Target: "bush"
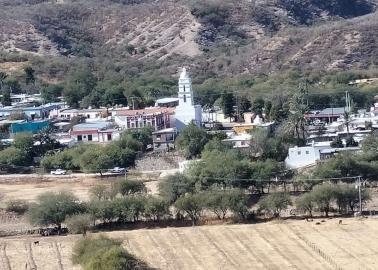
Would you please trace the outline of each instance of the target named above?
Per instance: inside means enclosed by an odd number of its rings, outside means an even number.
[[[96,238],[92,237],[86,237],[78,241],[74,246],[72,259],[75,264],[80,264],[86,270],[122,270],[149,269],[146,264],[127,252],[121,245],[121,241],[113,240],[102,235]]]
[[[84,235],[85,236],[87,231],[90,227],[91,221],[92,223],[92,219],[91,215],[87,214],[77,214],[79,215],[75,215],[67,217],[64,222],[66,225],[70,233],[76,234],[80,233]]]
[[[146,192],[146,188],[143,182],[142,181],[132,180],[121,180],[117,185],[117,189],[119,193],[123,196],[129,195],[137,193],[144,193]]]
[[[180,173],[176,173],[176,174],[168,176],[162,181],[159,184],[159,193],[164,199],[170,203],[172,203],[176,201],[181,195],[195,191],[194,190],[194,182],[192,182],[190,178],[185,175]]]
[[[6,211],[9,212],[14,212],[18,214],[24,214],[29,208],[29,204],[24,200],[11,200],[6,203]]]
[[[84,212],[85,208],[83,204],[79,202],[78,198],[71,193],[67,192],[63,192],[55,193],[51,192],[47,192],[38,196],[37,203],[31,205],[28,212],[29,216],[29,219],[32,224],[45,225],[55,225],[59,228],[61,227],[61,223],[69,216]]]
[[[275,217],[279,217],[281,212],[286,209],[287,209],[288,206],[292,204],[290,197],[288,193],[280,192],[276,192],[270,194],[261,200],[259,204],[260,204],[260,209],[268,213],[269,213]]]
[[[192,221],[192,226],[196,225],[197,222],[201,216],[202,212],[203,211],[205,207],[203,194],[196,193],[198,194],[188,194],[179,198],[175,203],[175,206],[179,212],[180,211],[185,212],[187,215]]]
[[[169,215],[169,203],[165,200],[159,197],[153,196],[148,196],[145,202],[145,213],[144,213],[146,217],[155,221],[159,221],[162,218],[168,215]]]
[[[306,193],[299,197],[296,201],[296,205],[297,209],[305,212],[309,214],[310,218],[311,217],[316,206],[313,194],[310,192],[311,193]]]

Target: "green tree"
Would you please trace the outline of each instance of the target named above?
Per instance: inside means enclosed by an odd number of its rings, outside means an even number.
[[[210,209],[217,217],[219,219],[225,219],[225,218],[227,214],[230,209],[230,195],[228,191],[219,189],[220,190],[216,189],[204,193],[205,202],[206,208]]]
[[[162,198],[154,196],[150,196],[146,198],[144,209],[145,207],[145,215],[146,217],[155,221],[158,221],[164,217],[169,215],[169,203],[165,200]]]
[[[332,202],[336,199],[336,194],[337,190],[336,189],[333,185],[327,184],[323,184],[321,185],[315,186],[311,193],[313,197],[318,209],[323,212],[324,212],[326,217],[328,217],[331,207]]]
[[[146,188],[145,184],[141,181],[133,180],[121,180],[117,185],[117,189],[119,193],[123,196],[125,196],[137,193],[144,193],[146,192]]]
[[[221,105],[224,116],[230,118],[234,116],[234,105],[235,103],[233,94],[228,92],[224,91],[221,96]]]
[[[202,213],[204,209],[204,199],[202,194],[198,193],[194,194],[187,194],[177,199],[174,205],[175,205],[176,209],[179,211],[185,212],[192,222],[192,225],[195,226],[200,218]]]
[[[192,122],[188,126],[183,129],[178,137],[176,142],[179,149],[183,150],[186,158],[194,158],[199,156],[204,148],[204,147],[209,140],[209,137],[205,130],[202,129],[198,127]]]
[[[180,196],[189,193],[193,192],[195,188],[194,185],[196,184],[187,175],[179,173],[176,173],[176,174],[168,176],[161,181],[158,186],[159,188],[159,194],[167,201],[171,203],[175,202]]]
[[[70,72],[67,78],[63,92],[64,98],[68,105],[72,107],[79,107],[79,102],[86,96],[90,94],[95,87],[97,82],[92,72],[88,66],[82,66]]]
[[[279,217],[281,212],[286,209],[287,209],[288,206],[292,204],[291,199],[288,193],[280,192],[275,192],[270,194],[265,197],[259,202],[260,208],[262,210],[268,213],[269,213],[275,217]]]
[[[32,224],[36,224],[45,226],[52,225],[56,225],[59,229],[66,218],[66,217],[80,213],[82,213],[85,209],[82,203],[78,199],[78,198],[71,193],[67,192],[61,192],[55,193],[51,192],[47,192],[42,194],[37,197],[37,202],[31,205],[28,214],[29,219]]]
[[[56,102],[60,99],[57,99],[62,95],[64,88],[62,85],[50,85],[43,87],[41,90],[41,95],[45,103]]]
[[[30,161],[25,152],[13,146],[12,146],[0,151],[0,163],[1,165],[20,166],[25,166],[29,165]]]
[[[228,197],[229,203],[229,207],[231,211],[238,219],[243,220],[247,219],[249,214],[248,205],[248,198],[249,198],[244,189],[233,189],[229,191]]]
[[[259,98],[255,99],[252,103],[252,108],[251,108],[253,112],[257,115],[262,115],[265,103],[263,99],[262,98]]]
[[[299,197],[296,201],[296,205],[297,209],[298,209],[309,214],[309,215],[311,218],[313,214],[313,210],[314,210],[316,206],[313,194],[310,192],[308,193],[306,193]]]
[[[34,83],[35,81],[35,74],[34,76],[35,71],[32,67],[28,66],[24,68],[25,77],[25,81],[27,85],[31,83]]]
[[[2,91],[2,95],[1,102],[3,106],[11,106],[12,104],[11,97],[11,93],[9,89],[3,89]]]
[[[89,189],[90,197],[93,199],[100,200],[105,200],[108,198],[109,192],[108,187],[104,185],[99,184],[94,186]]]
[[[102,174],[104,171],[114,166],[114,161],[110,156],[105,153],[105,148],[101,146],[95,145],[91,145],[80,157],[80,164],[81,168],[85,170],[87,172],[94,172]]]
[[[78,214],[67,217],[64,222],[68,229],[70,233],[76,234],[80,233],[84,236],[85,236],[90,227],[90,226],[92,219],[91,215],[87,214]]]
[[[0,72],[0,90],[2,90],[3,86],[5,81],[8,76],[5,72],[1,71]]]

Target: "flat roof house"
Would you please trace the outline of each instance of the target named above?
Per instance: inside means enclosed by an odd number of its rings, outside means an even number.
[[[157,131],[163,129],[172,127],[172,125],[174,114],[174,108],[169,108],[153,107],[151,108],[142,109],[138,110],[121,110],[115,111],[114,119],[115,123],[119,125],[122,129],[138,129],[146,127],[150,127]]]
[[[104,143],[112,141],[117,139],[120,137],[120,133],[119,129],[115,127],[113,123],[107,122],[98,122],[96,123],[83,123],[75,125],[70,132],[70,137],[76,141],[74,142],[93,142]]]

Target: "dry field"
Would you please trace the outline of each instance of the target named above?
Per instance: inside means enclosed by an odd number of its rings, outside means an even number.
[[[46,175],[42,176],[36,175],[12,175],[0,176],[0,194],[2,197],[2,204],[0,201],[0,207],[4,206],[4,202],[15,199],[23,199],[29,201],[34,201],[37,197],[39,195],[45,192],[51,191],[55,192],[62,191],[72,191],[79,199],[84,201],[89,199],[89,189],[95,185],[101,184],[110,185],[116,181],[116,178],[105,178],[95,177],[91,175],[77,175],[57,176]],[[161,173],[159,172],[151,172],[147,173],[131,172],[129,176],[130,179],[135,179],[144,181],[149,193],[157,193],[157,181]]]
[[[106,233],[112,237],[122,239],[125,247],[130,251],[147,262],[153,267],[159,269],[299,269],[378,269],[378,219],[371,218],[362,220],[352,219],[344,219],[342,225],[338,225],[338,219],[328,219],[316,226],[315,222],[297,221],[274,222],[263,224],[206,226],[190,228],[173,228],[149,230],[121,231]],[[31,269],[81,269],[70,262],[70,257],[72,245],[80,236],[34,238],[33,237],[7,238],[0,239],[0,269],[8,270]],[[39,245],[32,244],[36,239],[40,241]]]

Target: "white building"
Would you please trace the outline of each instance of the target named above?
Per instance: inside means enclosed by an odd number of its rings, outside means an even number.
[[[238,149],[247,148],[250,146],[250,142],[252,137],[252,135],[248,133],[237,134],[233,133],[228,139],[224,139],[223,142],[225,142],[232,143],[233,147]]]
[[[347,151],[359,151],[360,149],[359,147],[337,148],[332,148],[326,145],[322,146],[316,146],[311,146],[297,147],[289,148],[288,155],[285,160],[285,164],[287,168],[293,169],[297,169],[316,165],[317,161],[327,159],[333,156],[337,153]]]
[[[202,110],[200,105],[194,105],[193,93],[192,86],[192,81],[184,67],[180,75],[179,82],[179,93],[178,91],[179,104],[176,108],[175,115],[175,121],[177,130],[179,131],[181,130],[192,121],[198,126],[201,126],[202,118]]]
[[[75,125],[70,132],[71,138],[76,142],[93,142],[104,143],[119,139],[120,135],[120,131],[110,122],[99,122],[95,123],[83,123]]]

